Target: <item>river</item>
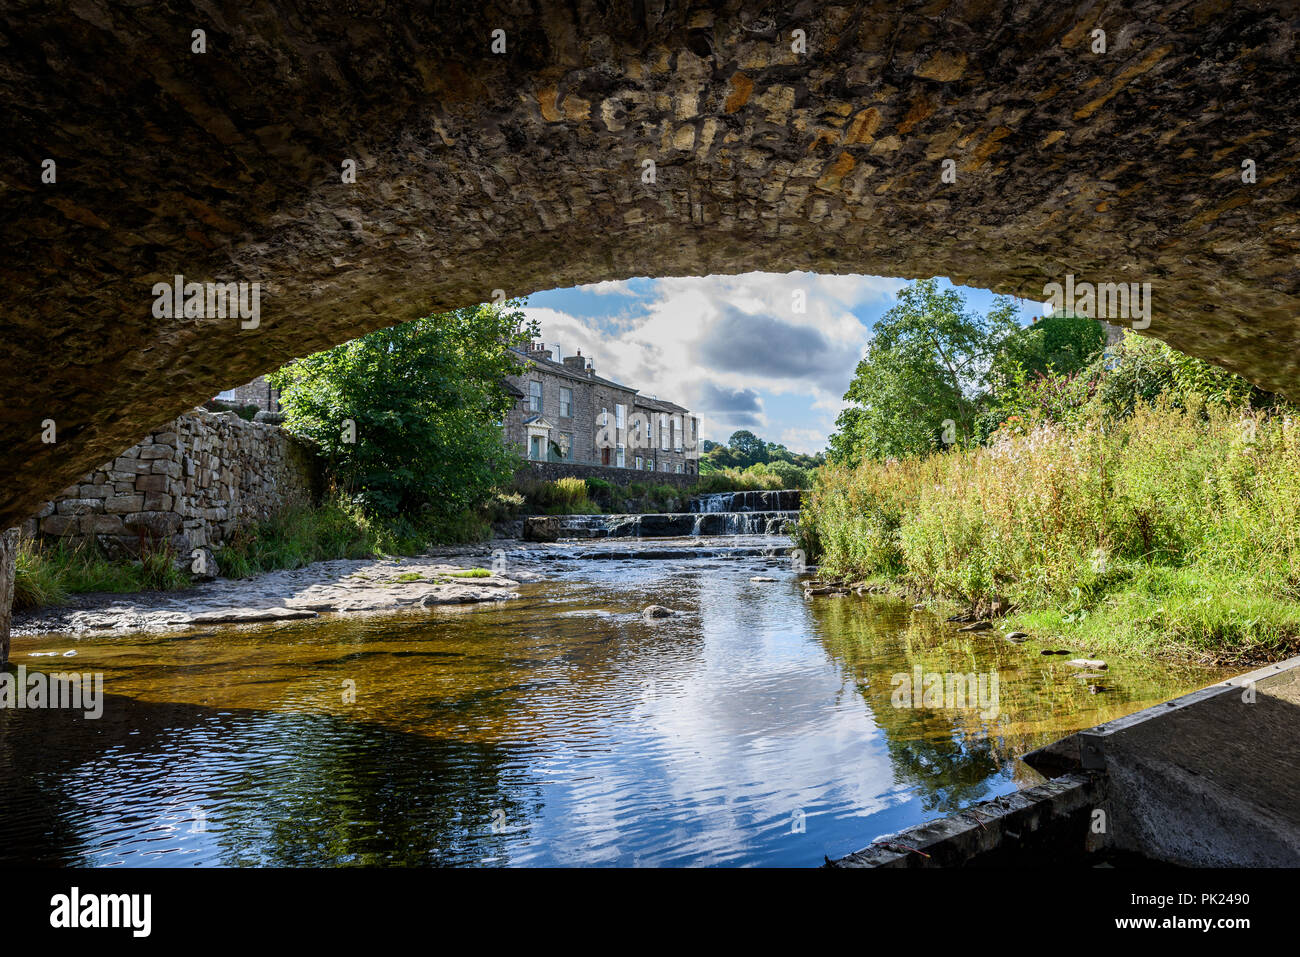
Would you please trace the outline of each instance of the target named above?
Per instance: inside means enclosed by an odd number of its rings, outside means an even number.
[[[0,861],[74,865],[626,865],[813,866],[861,848],[875,837],[1038,781],[1017,757],[1045,742],[1217,680],[1224,671],[1113,660],[1105,679],[1084,679],[1036,642],[1014,646],[996,632],[970,633],[886,596],[804,598],[799,573],[781,556],[788,538],[743,536],[706,542],[723,555],[696,557],[671,540],[653,542],[655,559],[577,557],[638,547],[626,540],[563,547],[532,558],[547,579],[523,585],[520,599],[486,606],[442,607],[396,616],[342,616],[264,626],[88,637],[53,634],[16,640],[11,667],[102,673],[107,699],[98,720],[67,710],[0,710]],[[997,708],[952,710],[896,706],[894,674],[996,673]],[[678,612],[654,621],[641,614],[652,603]]]

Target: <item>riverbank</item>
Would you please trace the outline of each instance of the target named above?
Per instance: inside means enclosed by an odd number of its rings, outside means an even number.
[[[27,636],[53,632],[90,633],[176,630],[198,625],[251,624],[314,618],[324,614],[388,613],[431,606],[500,602],[518,597],[518,584],[538,577],[535,572],[513,568],[510,578],[474,564],[485,556],[483,547],[455,547],[417,558],[340,560],[316,562],[300,568],[271,571],[246,579],[223,579],[195,585],[182,591],[145,591],[134,594],[88,593],[71,597],[65,606],[14,612],[12,635]]]
[[[982,615],[999,606],[999,627],[1102,652],[1239,666],[1281,659],[1300,650],[1300,432],[1285,417],[1238,411],[1140,407],[1126,420],[1067,427],[1045,425],[982,447],[848,469],[826,468],[804,502],[798,534],[800,545],[834,578],[887,585],[916,599],[953,601]]]

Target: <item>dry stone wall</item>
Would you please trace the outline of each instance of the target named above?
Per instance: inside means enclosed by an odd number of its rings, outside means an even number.
[[[310,502],[316,493],[319,475],[314,453],[278,425],[243,420],[232,413],[209,413],[195,409],[145,437],[141,442],[87,474],[42,507],[23,527],[29,535],[83,542],[94,539],[112,555],[139,555],[142,548],[170,545],[179,556],[188,556],[192,549],[219,546],[237,529],[267,518],[285,507]]]

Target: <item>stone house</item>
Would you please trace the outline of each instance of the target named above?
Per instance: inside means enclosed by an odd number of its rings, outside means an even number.
[[[521,373],[508,378],[505,385],[517,401],[502,423],[504,440],[517,448],[528,461],[691,475],[698,474],[699,422],[685,407],[640,393],[635,389],[597,375],[592,358],[578,354],[557,360],[554,353],[542,343],[534,343],[525,351],[519,351]]]
[[[281,412],[279,391],[274,389],[267,380],[264,374],[249,382],[230,389],[224,390],[215,397],[216,401],[238,407],[255,406],[260,410],[271,413]]]

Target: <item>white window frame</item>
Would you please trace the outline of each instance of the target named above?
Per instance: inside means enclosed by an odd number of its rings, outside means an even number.
[[[625,446],[620,444],[616,446],[615,467],[621,468],[625,468],[626,456],[626,451]]]
[[[559,416],[563,418],[572,418],[573,410],[573,397],[571,388],[560,387],[559,392]]]
[[[529,380],[529,412],[543,413],[543,387],[540,380]],[[534,385],[537,391],[534,393]]]

